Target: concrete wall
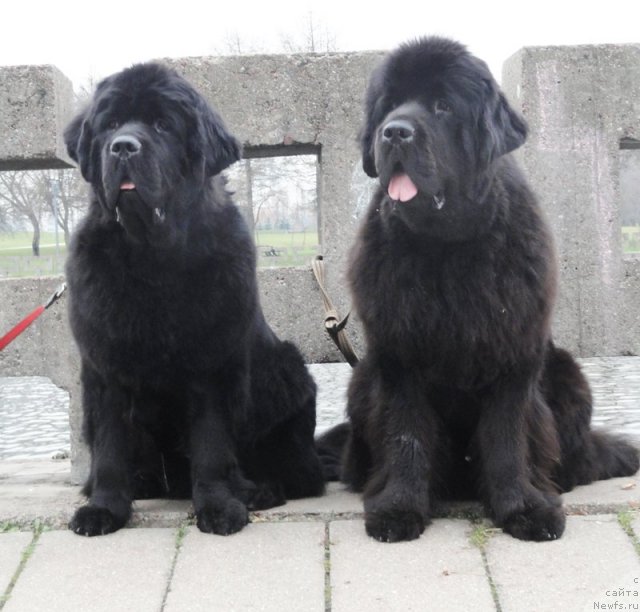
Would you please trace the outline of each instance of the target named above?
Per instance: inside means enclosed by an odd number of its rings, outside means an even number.
[[[640,45],[602,45],[592,46],[524,48],[505,62],[502,84],[511,101],[520,108],[530,125],[530,136],[520,155],[526,171],[545,208],[555,233],[561,270],[559,299],[556,310],[554,330],[557,341],[581,356],[640,354],[640,260],[623,256],[622,248],[618,181],[620,144],[623,139],[640,140]]]
[[[622,258],[617,183],[617,153],[621,137],[640,138],[640,48],[636,46],[525,48],[506,62],[503,85],[513,103],[521,108],[531,127],[530,140],[519,155],[546,209],[557,240],[562,273],[562,285],[554,328],[557,341],[582,356],[640,354],[640,261]],[[166,61],[187,77],[217,108],[251,155],[316,152],[319,156],[319,195],[321,247],[327,261],[329,289],[343,315],[350,305],[343,281],[346,252],[353,238],[366,178],[360,167],[357,139],[367,76],[382,55],[378,53],[171,59]],[[68,81],[52,66],[21,68],[0,68],[0,168],[58,167],[68,163],[61,143],[61,131],[68,118],[72,95]],[[0,375],[46,375],[71,394],[73,478],[81,479],[89,463],[81,437],[77,354],[68,332],[64,299],[0,354]],[[321,299],[309,268],[260,270],[259,276],[263,305],[268,319],[281,337],[294,340],[310,362],[341,360],[324,332]],[[0,333],[8,329],[52,293],[60,279],[0,280]],[[357,324],[350,323],[349,333],[360,351],[363,345]]]

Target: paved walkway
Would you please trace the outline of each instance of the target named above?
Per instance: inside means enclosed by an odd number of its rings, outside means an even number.
[[[494,611],[550,612],[616,609],[640,610],[640,514],[640,477],[617,479],[580,488],[564,496],[568,519],[564,538],[550,543],[522,543],[496,530],[480,516],[477,505],[455,506],[446,518],[436,519],[420,539],[409,543],[381,544],[365,536],[360,499],[334,483],[325,497],[291,502],[283,507],[252,514],[252,523],[239,533],[228,537],[201,534],[192,524],[189,502],[151,500],[137,503],[131,527],[104,537],[82,538],[64,529],[73,510],[81,501],[77,487],[67,484],[69,465],[68,461],[0,462],[0,546],[0,594],[4,592],[4,612],[52,611],[211,611],[258,610],[286,612]]]
[[[192,524],[189,502],[154,500],[138,502],[129,528],[101,538],[81,538],[65,528],[74,508],[82,503],[78,487],[69,483],[69,460],[0,461],[0,607],[3,612],[78,611],[190,612],[195,611],[359,612],[452,611],[544,612],[602,610],[640,610],[640,475],[584,486],[564,496],[568,520],[564,538],[550,543],[524,543],[493,529],[476,504],[457,505],[432,524],[418,541],[384,545],[365,536],[361,500],[333,483],[325,497],[296,501],[279,508],[252,514],[252,523],[239,533],[228,537],[201,534]],[[616,387],[627,404],[640,408],[637,386],[625,387],[619,380]],[[323,395],[322,403],[343,401],[341,397]]]

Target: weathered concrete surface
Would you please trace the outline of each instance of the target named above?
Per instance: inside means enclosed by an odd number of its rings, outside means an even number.
[[[540,197],[556,236],[561,271],[559,300],[556,311],[554,329],[557,341],[582,356],[640,354],[640,262],[623,258],[621,238],[618,176],[620,143],[623,138],[640,139],[640,45],[599,45],[562,47],[529,47],[521,50],[505,62],[502,83],[512,102],[522,111],[530,126],[529,138],[520,156],[532,185]]]
[[[95,538],[81,538],[70,531],[45,532],[40,536],[28,563],[3,610],[7,612],[90,610],[95,611],[133,610],[155,612],[161,609],[175,554],[175,534],[169,529],[142,529],[118,532],[109,537]]]
[[[85,502],[78,485],[72,484],[69,460],[56,461],[38,460],[29,462],[15,461],[0,461],[0,523],[9,523],[25,528],[37,521],[57,529],[65,527],[77,507]],[[565,510],[568,514],[603,514],[640,509],[640,473],[633,476],[602,481],[579,487],[562,496]],[[325,496],[289,501],[286,505],[252,513],[252,520],[259,522],[281,520],[301,520],[312,517],[325,519],[362,517],[363,508],[360,496],[350,492],[340,483],[330,483]],[[193,514],[190,500],[154,500],[136,500],[130,526],[161,527],[179,526]],[[484,516],[481,505],[472,501],[442,506],[439,516]]]
[[[348,612],[356,610],[371,612],[420,612],[426,610],[441,610],[466,612],[470,610],[493,610],[493,603],[490,586],[486,578],[480,550],[469,541],[473,526],[466,520],[437,520],[429,526],[420,539],[400,544],[383,544],[366,536],[362,520],[331,522],[330,529],[331,553],[331,580],[332,612]]]
[[[23,554],[32,540],[32,535],[28,532],[10,532],[0,535],[0,593],[4,592],[9,585],[20,563]]]
[[[183,542],[164,609],[168,612],[223,610],[259,610],[267,612],[300,611],[325,612],[325,581],[324,556],[325,527],[322,522],[284,522],[256,524],[228,538],[218,538],[199,532],[196,527],[190,527]]]
[[[606,594],[622,588],[640,591],[637,581],[640,574],[640,560],[635,551],[631,539],[623,532],[614,515],[568,516],[565,534],[560,540],[538,544],[524,543],[501,533],[491,537],[486,547],[488,565],[498,593],[502,609],[512,612],[556,612],[560,610],[582,611],[617,608],[599,607],[602,603],[625,602],[625,607],[616,609],[635,609],[628,604],[640,604],[640,597],[611,597]]]
[[[33,66],[18,66],[0,67],[0,170],[21,169],[39,169],[69,167],[72,163],[67,156],[62,137],[64,128],[71,116],[73,101],[73,91],[71,81],[52,65],[35,65]]]
[[[418,540],[394,544],[379,543],[366,536],[362,517],[329,515],[277,516],[247,526],[242,532],[226,537],[204,534],[184,521],[172,527],[121,530],[98,538],[82,538],[66,530],[0,533],[0,565],[5,576],[17,576],[13,589],[0,584],[0,597],[6,600],[5,610],[123,610],[277,610],[283,612],[305,610],[370,610],[399,611],[418,610],[536,611],[614,609],[634,609],[640,602],[637,582],[640,571],[640,558],[632,545],[640,523],[637,511],[628,516],[633,530],[628,534],[613,514],[568,517],[566,533],[560,541],[540,543],[522,542],[480,523],[459,519],[436,519]],[[20,560],[33,538],[33,552],[20,567]]]
[[[288,147],[318,152],[318,200],[320,244],[327,268],[327,285],[339,311],[346,313],[351,303],[344,284],[346,256],[356,228],[361,188],[368,180],[362,169],[357,137],[361,123],[364,95],[367,80],[373,68],[382,57],[381,52],[322,54],[270,55],[243,57],[204,57],[164,60],[187,78],[220,112],[228,126],[244,145],[246,155],[286,154]],[[298,339],[306,355],[313,354],[311,361],[337,360],[339,356],[330,346],[317,341],[323,336],[321,303],[314,293],[307,293],[307,300],[297,300],[288,308],[286,316],[276,316],[273,320],[277,328],[293,313],[299,313],[306,321],[320,321],[320,333]],[[302,287],[308,287],[308,269],[288,273]],[[354,333],[355,343],[360,344],[360,332]]]

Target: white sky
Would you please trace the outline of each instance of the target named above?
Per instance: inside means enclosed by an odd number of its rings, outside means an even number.
[[[570,0],[390,0],[386,1],[308,0],[167,0],[155,3],[117,0],[65,0],[59,1],[3,0],[0,4],[0,65],[49,63],[55,65],[77,85],[93,78],[101,78],[132,63],[154,58],[218,54],[228,46],[227,41],[237,35],[246,47],[268,52],[280,51],[282,37],[301,38],[310,10],[317,25],[334,35],[337,50],[390,49],[405,40],[419,35],[436,34],[451,36],[466,44],[472,52],[486,60],[499,81],[502,62],[522,46],[555,44],[640,43],[640,4],[635,0]]]

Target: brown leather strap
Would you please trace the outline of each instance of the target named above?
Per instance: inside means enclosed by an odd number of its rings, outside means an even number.
[[[338,313],[331,300],[325,288],[325,264],[322,256],[318,254],[312,262],[312,268],[321,292],[324,305],[325,313],[324,325],[327,332],[347,361],[352,367],[356,365],[359,360],[346,335],[345,328],[349,318],[350,312],[341,320]]]

